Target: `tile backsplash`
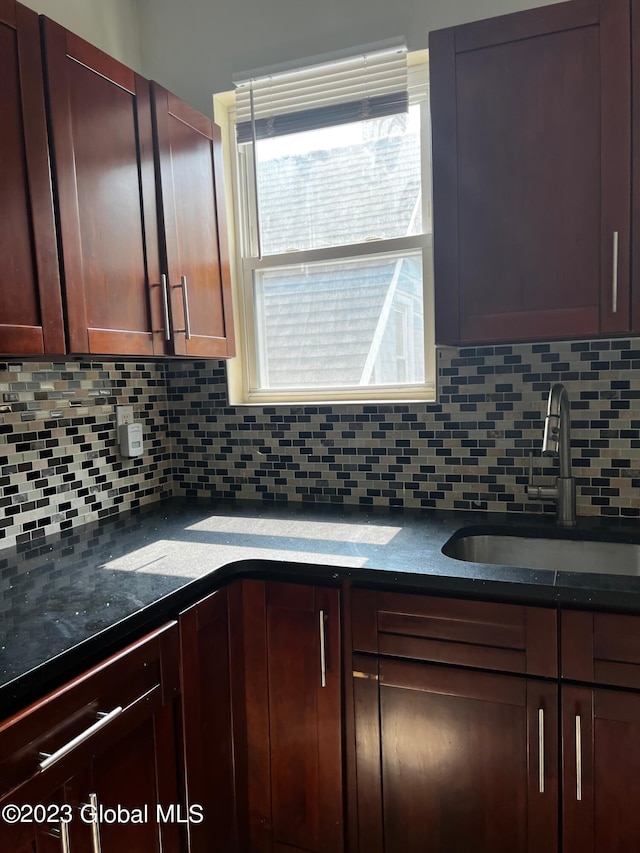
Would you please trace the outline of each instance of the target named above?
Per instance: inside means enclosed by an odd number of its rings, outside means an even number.
[[[163,365],[139,363],[45,362],[0,361],[0,546],[26,543],[54,532],[159,499],[172,493],[172,460],[167,435],[166,385]],[[121,458],[116,445],[115,403],[133,404],[135,418],[143,423],[146,446],[144,456],[130,459]]]
[[[539,473],[554,474],[553,460],[539,458],[549,384],[561,380],[570,392],[572,415],[572,453],[578,486],[578,515],[640,516],[640,338],[447,349],[438,353],[439,393],[438,403],[307,405],[267,407],[231,407],[227,404],[225,363],[217,361],[151,363],[74,361],[56,362],[0,361],[0,545],[25,544],[44,535],[175,494],[206,497],[554,513],[554,506],[525,500],[527,454],[535,452]],[[116,446],[115,403],[129,403],[144,427],[145,454],[135,459],[122,459]]]
[[[439,402],[379,405],[304,405],[252,408],[227,406],[224,363],[171,364],[167,370],[171,427],[175,456],[174,493],[232,498],[521,512],[555,512],[555,506],[526,500],[527,455],[534,451],[540,474],[557,475],[553,460],[539,458],[549,386],[558,380],[568,387],[572,412],[572,453],[578,486],[577,509],[581,515],[640,516],[640,339],[485,346],[438,351]]]

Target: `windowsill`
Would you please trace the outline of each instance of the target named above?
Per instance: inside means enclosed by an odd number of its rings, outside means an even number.
[[[240,407],[265,407],[308,406],[333,406],[390,405],[430,403],[437,403],[436,390],[434,386],[426,386],[420,389],[414,386],[410,389],[388,389],[383,396],[355,396],[352,391],[346,391],[339,393],[335,391],[320,395],[316,394],[290,393],[284,392],[276,394],[251,394],[245,397],[229,393],[229,405]]]

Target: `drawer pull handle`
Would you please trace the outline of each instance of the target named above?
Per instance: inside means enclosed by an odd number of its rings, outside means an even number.
[[[538,711],[538,742],[539,764],[539,793],[543,794],[545,791],[545,774],[544,751],[544,743],[545,739],[544,730],[544,709],[541,707]]]
[[[320,610],[319,615],[320,646],[320,657],[321,679],[321,687],[326,688],[326,668],[325,623],[325,614],[324,610]]]
[[[619,231],[613,231],[613,257],[612,280],[612,313],[617,313],[618,307],[618,266],[619,244]]]
[[[582,801],[582,744],[581,721],[581,717],[576,714],[575,721],[575,732],[576,754],[576,797],[577,801]]]
[[[89,800],[89,806],[91,807],[93,818],[91,822],[92,841],[93,853],[102,853],[100,830],[100,824],[98,820],[98,798],[96,793],[90,793],[88,798]]]
[[[42,759],[39,764],[40,771],[44,771],[61,759],[104,727],[123,712],[123,708],[120,705],[108,713],[102,711],[98,715],[99,719],[85,730],[53,753],[49,754],[41,753]]]
[[[168,341],[171,339],[169,313],[169,306],[168,283],[166,274],[161,274],[161,281],[163,305],[164,331],[165,340]]]
[[[173,331],[180,333],[184,333],[186,340],[190,340],[191,336],[191,332],[189,308],[187,286],[187,277],[183,274],[179,285],[174,285],[175,288],[180,288],[182,291],[182,296],[185,327],[185,329],[176,329]]]
[[[70,848],[69,827],[67,822],[61,821],[60,824],[60,828],[55,827],[49,834],[52,838],[60,839],[62,853],[70,853]]]

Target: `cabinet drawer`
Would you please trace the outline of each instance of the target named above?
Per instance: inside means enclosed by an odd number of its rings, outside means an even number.
[[[155,711],[179,694],[179,649],[177,623],[172,622],[148,635],[2,723],[0,727],[0,799],[28,781],[30,797],[42,796],[65,781],[78,766],[116,742],[124,730]]]
[[[561,613],[561,674],[563,678],[585,682],[640,689],[640,616],[566,610]]]
[[[554,609],[462,600],[428,596],[360,590],[352,592],[352,625],[354,650],[399,658],[439,662],[479,668],[550,677],[557,677],[557,615]]]

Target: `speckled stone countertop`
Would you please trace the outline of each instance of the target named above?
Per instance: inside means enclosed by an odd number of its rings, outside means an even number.
[[[0,718],[100,659],[137,635],[178,615],[179,611],[235,576],[336,583],[348,579],[355,583],[534,604],[557,604],[640,612],[640,577],[573,573],[494,566],[460,561],[443,555],[441,548],[459,528],[493,529],[506,534],[525,527],[532,535],[561,536],[549,517],[385,510],[270,504],[253,505],[171,500],[135,513],[128,513],[41,541],[33,551],[0,550]],[[640,542],[638,526],[582,519],[570,536]]]

